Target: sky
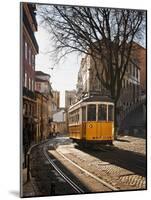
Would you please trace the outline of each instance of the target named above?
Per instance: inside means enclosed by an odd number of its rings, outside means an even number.
[[[75,53],[73,53],[69,55],[56,66],[55,66],[53,70],[52,70],[54,63],[48,51],[50,51],[51,45],[51,41],[50,36],[46,30],[41,26],[40,26],[38,22],[38,30],[35,34],[39,47],[39,53],[36,57],[36,70],[40,70],[51,75],[50,80],[51,81],[53,90],[57,90],[60,91],[60,106],[63,107],[65,106],[65,90],[71,90],[76,89],[77,77],[80,66],[80,57]]]

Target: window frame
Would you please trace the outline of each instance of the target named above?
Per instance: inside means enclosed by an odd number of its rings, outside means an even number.
[[[29,59],[28,58],[28,44],[25,40],[25,60]]]
[[[31,88],[34,93],[34,80],[33,79],[31,80],[32,84],[32,88]]]
[[[28,81],[28,89],[31,90],[31,80],[29,76]]]
[[[27,77],[28,77],[26,72],[25,71],[24,80],[24,87],[27,88]]]
[[[31,54],[31,49],[29,47],[28,55],[29,53],[28,57],[29,55],[28,62],[30,66],[31,64],[31,58],[32,52]]]
[[[135,77],[135,65],[133,63],[133,77]]]
[[[32,59],[31,63],[33,71],[35,68],[35,55],[33,54],[31,56],[31,61]]]

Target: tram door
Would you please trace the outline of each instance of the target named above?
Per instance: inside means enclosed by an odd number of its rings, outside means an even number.
[[[86,139],[86,106],[82,107],[82,131],[81,136],[82,134],[82,139]]]

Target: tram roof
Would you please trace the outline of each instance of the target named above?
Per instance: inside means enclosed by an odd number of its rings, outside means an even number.
[[[98,101],[103,102],[101,101],[106,102],[114,102],[113,99],[109,98],[111,97],[105,96],[90,96],[85,98],[81,101],[84,102],[89,102]]]
[[[69,110],[73,108],[83,102],[109,102],[113,103],[114,102],[113,99],[109,98],[111,97],[105,96],[90,96],[86,97],[82,99],[73,105],[72,104],[69,108]]]

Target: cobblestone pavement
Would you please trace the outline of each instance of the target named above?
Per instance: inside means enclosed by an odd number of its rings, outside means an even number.
[[[66,175],[67,174],[70,174],[70,178],[75,181],[75,176],[77,180],[76,181],[80,187],[83,186],[84,186],[84,193],[94,193],[102,191],[102,192],[107,191],[105,192],[112,191],[112,189],[111,188],[105,185],[100,181],[97,180],[90,175],[83,171],[77,167],[76,167],[70,162],[59,154],[58,152],[54,150],[51,150],[48,152],[56,158],[57,165],[60,165],[60,169],[64,171]],[[58,162],[59,159],[59,164]]]
[[[122,136],[117,138],[119,139],[115,141],[114,142],[114,146],[115,146],[121,149],[127,150],[138,153],[145,155],[146,153],[146,141],[145,139],[129,136]]]
[[[76,182],[83,185],[83,188],[86,193],[93,192],[100,192],[109,191],[111,190],[104,185],[100,183],[100,185],[91,178],[81,171],[81,172],[71,165],[72,164],[60,155],[58,153],[62,153],[63,155],[71,160],[78,165],[92,174],[108,183],[114,187],[120,190],[127,190],[146,189],[146,145],[146,140],[137,138],[128,136],[129,137],[119,137],[118,140],[114,141],[114,145],[105,147],[100,146],[96,149],[88,149],[80,148],[70,140],[66,137],[55,138],[50,140],[50,144],[54,142],[57,149],[50,150],[54,162],[60,165],[60,169],[64,169],[64,173],[68,173],[72,180],[76,180]],[[50,165],[47,160],[44,156],[42,149],[43,149],[43,144],[36,149],[32,151],[30,157],[31,178],[31,182],[30,182],[23,186],[24,190],[24,197],[28,196],[48,196],[55,195],[72,194],[74,193],[56,171]],[[55,193],[53,192],[52,187],[55,182]],[[35,192],[33,194],[33,187]]]
[[[34,180],[34,185],[37,191],[36,194],[36,196],[50,196],[68,194],[74,194],[75,192],[75,191],[71,189],[69,185],[67,185],[57,172],[54,169],[50,164],[46,158],[43,153],[43,145],[41,145],[39,146],[31,152],[31,162],[30,164],[31,168],[31,172],[32,180]]]
[[[111,184],[115,187],[121,190],[125,190],[146,189],[146,158],[145,154],[146,148],[146,141],[143,139],[128,136],[126,137],[121,137],[116,141],[114,141],[114,146],[105,149],[105,151],[101,146],[100,150],[93,150],[81,149],[75,145],[71,144],[72,145],[62,145],[57,148],[57,151],[63,153],[66,157],[70,159],[90,172],[103,179]]]
[[[59,143],[67,144],[67,138],[60,138],[56,139],[54,138],[50,140],[45,144],[42,144],[38,146],[31,151],[30,158],[30,165],[31,181],[35,189],[35,196],[46,196],[65,195],[78,194],[78,191],[77,191],[69,184],[62,177],[54,168],[50,163],[44,154],[44,148],[46,148],[46,152],[51,149],[51,150]],[[69,177],[74,181],[80,185],[80,188],[87,193],[90,191],[82,184],[80,184],[80,182],[77,177],[60,164],[60,161],[59,161],[51,155],[47,156],[55,163],[57,163],[57,167],[59,165],[61,170]],[[79,173],[75,171],[75,174]],[[32,193],[31,196],[33,196]],[[71,144],[71,139],[70,142]]]

